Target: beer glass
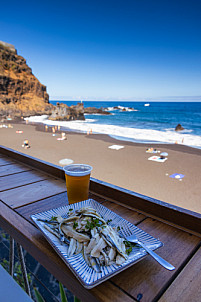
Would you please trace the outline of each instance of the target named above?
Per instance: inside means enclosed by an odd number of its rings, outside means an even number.
[[[88,199],[89,189],[90,176],[92,169],[93,168],[89,165],[83,164],[71,164],[64,167],[66,182],[68,200],[69,204],[75,203],[81,201]]]

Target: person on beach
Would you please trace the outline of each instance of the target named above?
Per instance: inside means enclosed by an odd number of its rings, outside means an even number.
[[[26,139],[25,139],[22,146],[23,147],[26,149],[30,148],[29,141]]]
[[[61,134],[62,137],[61,138],[57,138],[57,140],[67,140],[66,134],[67,133],[63,132]]]
[[[67,140],[66,133],[64,132],[62,132],[61,136],[62,134],[62,140]]]
[[[53,132],[52,136],[56,136],[55,131],[56,133],[55,127],[52,127],[52,134]]]
[[[148,148],[146,150],[147,153],[159,153],[160,151],[152,147]]]
[[[89,130],[88,128],[87,135],[92,134],[92,128],[90,128]]]

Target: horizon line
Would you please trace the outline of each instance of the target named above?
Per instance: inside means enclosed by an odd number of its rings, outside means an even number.
[[[107,101],[114,101],[118,102],[123,101],[133,101],[144,102],[149,101],[153,102],[162,101],[200,101],[201,103],[201,96],[173,96],[149,97],[128,97],[122,98],[116,97],[118,98],[112,97],[83,97],[79,96],[75,97],[69,96],[52,96],[48,99],[51,101],[57,101],[55,100],[62,101]]]

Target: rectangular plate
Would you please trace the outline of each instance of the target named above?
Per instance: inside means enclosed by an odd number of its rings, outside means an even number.
[[[129,267],[143,258],[147,254],[145,250],[139,246],[134,247],[127,260],[121,265],[117,265],[101,266],[102,272],[100,273],[95,272],[91,267],[89,267],[83,257],[82,253],[75,255],[71,257],[67,257],[67,251],[66,244],[61,244],[58,238],[52,234],[44,227],[44,223],[37,220],[38,218],[43,219],[49,219],[53,216],[61,215],[63,218],[67,218],[69,209],[77,210],[83,207],[89,206],[95,209],[106,221],[112,219],[111,224],[117,226],[122,226],[125,224],[128,226],[131,232],[136,234],[139,240],[140,240],[148,247],[153,250],[157,249],[163,245],[158,239],[156,239],[121,217],[99,203],[92,199],[89,199],[84,201],[70,205],[65,206],[36,214],[30,216],[37,226],[42,232],[46,238],[59,255],[79,280],[83,286],[89,289],[95,286],[108,279]],[[124,235],[123,229],[121,231]]]

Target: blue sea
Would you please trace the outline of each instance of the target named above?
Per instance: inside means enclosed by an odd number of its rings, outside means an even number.
[[[48,124],[57,124],[65,130],[67,128],[76,131],[86,132],[92,130],[93,133],[102,133],[107,134],[117,139],[133,141],[133,142],[150,143],[175,143],[182,144],[198,148],[201,148],[201,102],[139,102],[109,101],[105,102],[97,101],[83,101],[84,107],[91,107],[102,108],[111,113],[111,115],[85,114],[85,121],[55,122],[51,122],[44,117],[42,122]],[[60,103],[64,103],[69,106],[78,104],[78,101],[59,101]],[[178,132],[174,131],[177,124],[181,124],[184,130]],[[55,106],[58,101],[51,101]]]

